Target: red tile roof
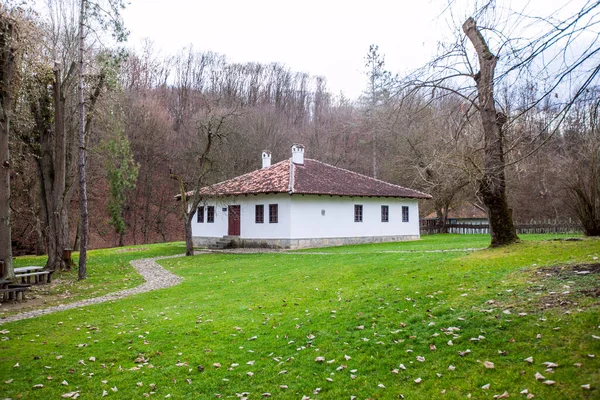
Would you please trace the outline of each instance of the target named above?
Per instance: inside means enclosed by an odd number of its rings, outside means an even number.
[[[293,194],[312,194],[350,196],[381,197],[394,197],[424,199],[430,199],[430,195],[417,191],[392,184],[318,161],[310,159],[304,159],[304,164],[293,164],[290,158],[269,167],[257,170],[201,189],[200,194],[204,196],[215,197],[250,194],[286,193]],[[291,167],[293,174],[289,174]],[[188,195],[194,193],[189,191]]]
[[[487,213],[479,206],[475,204],[469,203],[464,203],[450,209],[448,212],[448,219],[487,219],[488,217]],[[425,219],[437,219],[437,213],[433,212],[425,217]]]

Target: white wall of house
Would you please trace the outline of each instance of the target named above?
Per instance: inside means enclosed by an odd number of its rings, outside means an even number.
[[[192,235],[195,237],[221,237],[227,235],[228,231],[228,211],[226,208],[230,205],[240,205],[241,216],[240,225],[241,233],[240,237],[245,238],[258,239],[263,238],[282,239],[290,237],[290,225],[291,197],[287,194],[275,194],[271,195],[254,195],[230,197],[216,200],[210,200],[203,203],[205,216],[203,223],[198,223],[196,216],[192,224]],[[278,204],[278,223],[269,223],[269,204]],[[255,223],[255,205],[264,205],[264,223]],[[214,206],[216,211],[214,223],[207,223],[206,212],[208,206]]]
[[[390,236],[397,235],[419,235],[418,203],[416,200],[392,198],[378,198],[327,196],[309,196],[295,195],[292,199],[292,221],[291,232],[292,238],[322,238],[345,237]],[[360,223],[354,221],[354,205],[362,205],[363,211],[363,219]],[[387,205],[389,209],[389,222],[381,222],[381,205]],[[409,214],[409,222],[402,222],[402,206],[408,206]]]
[[[253,195],[232,197],[204,202],[204,223],[198,223],[196,216],[192,225],[192,233],[194,237],[214,238],[228,235],[228,205],[241,205],[240,238],[245,239],[292,239],[364,237],[377,236],[395,236],[400,235],[419,236],[418,201],[409,199],[387,198],[377,198],[304,195],[272,194],[274,195]],[[278,204],[278,223],[269,223],[269,204]],[[255,223],[255,205],[264,204],[264,223]],[[354,205],[363,205],[363,222],[354,222]],[[381,222],[381,205],[389,205],[389,222]],[[213,223],[207,222],[207,206],[215,206],[215,218]],[[409,222],[402,222],[402,206],[407,206],[409,211]]]

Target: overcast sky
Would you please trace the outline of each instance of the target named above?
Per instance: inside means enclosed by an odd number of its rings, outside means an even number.
[[[271,0],[132,0],[123,14],[126,26],[130,31],[129,47],[140,48],[142,38],[150,38],[163,55],[172,54],[184,47],[192,45],[198,51],[210,50],[226,55],[230,61],[243,63],[255,61],[263,63],[280,62],[293,70],[324,76],[327,80],[329,89],[336,95],[342,90],[346,96],[355,100],[366,86],[364,59],[371,44],[377,44],[386,61],[386,68],[394,73],[402,73],[421,66],[435,54],[439,41],[451,40],[451,19],[447,13],[441,16],[445,0],[345,0],[299,0],[295,1]],[[557,8],[569,2],[563,0],[512,0],[512,6],[523,7],[533,10]],[[456,0],[459,5],[472,9],[474,1]],[[463,16],[457,15],[456,20],[462,20]]]

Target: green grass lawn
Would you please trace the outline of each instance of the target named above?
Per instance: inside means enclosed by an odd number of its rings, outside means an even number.
[[[357,399],[438,399],[490,399],[507,391],[511,398],[525,398],[524,389],[541,399],[600,399],[600,300],[600,269],[573,266],[599,262],[600,240],[574,242],[541,240],[548,236],[522,237],[522,243],[503,248],[473,251],[488,244],[490,237],[475,235],[439,235],[414,242],[319,249],[319,253],[213,254],[163,260],[159,263],[185,279],[179,286],[107,303],[0,326],[0,397],[48,400],[76,390],[84,398],[141,398],[145,395],[158,398],[260,398],[267,392],[274,398]],[[559,364],[548,372],[544,362]],[[546,377],[538,382],[536,372]],[[596,273],[576,274],[587,269]],[[591,391],[580,387],[590,383]],[[460,251],[434,252],[439,249]]]

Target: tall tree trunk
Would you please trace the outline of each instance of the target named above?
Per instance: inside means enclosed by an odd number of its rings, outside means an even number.
[[[10,196],[10,162],[9,145],[10,119],[12,108],[12,90],[14,90],[14,80],[16,72],[15,66],[16,60],[16,50],[14,44],[14,22],[5,14],[0,12],[0,261],[3,265],[0,278],[14,278],[14,272],[12,260],[11,233]]]
[[[84,23],[86,0],[81,0],[79,26],[79,67],[78,82],[79,114],[79,123],[78,140],[79,146],[78,157],[79,189],[80,225],[80,247],[78,277],[79,281],[87,278],[87,256],[88,234],[89,227],[88,224],[88,211],[87,196],[85,160],[86,155],[85,142],[85,130],[86,126],[85,104],[83,87],[84,71],[84,64],[83,60],[84,48]]]
[[[185,255],[190,256],[194,255],[193,242],[191,223],[192,223],[193,217],[194,214],[190,215],[189,212],[185,219],[185,235],[186,247],[186,251]]]
[[[494,74],[498,57],[492,54],[486,42],[478,28],[473,18],[468,18],[463,25],[463,30],[473,45],[478,55],[480,71],[473,77],[477,85],[478,97],[478,105],[483,127],[484,139],[484,162],[483,175],[479,182],[479,190],[484,204],[489,212],[491,240],[491,247],[505,245],[518,241],[518,237],[513,223],[506,196],[505,164],[503,143],[504,137],[503,126],[506,121],[506,116],[496,111],[494,96]]]

